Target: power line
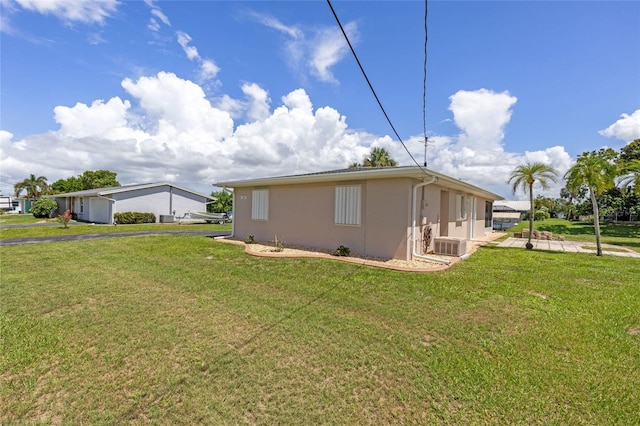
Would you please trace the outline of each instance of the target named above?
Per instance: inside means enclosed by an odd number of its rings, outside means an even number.
[[[425,38],[424,43],[424,51],[423,74],[423,123],[424,145],[424,167],[427,167],[427,151],[428,139],[426,125],[426,91],[427,69],[427,53],[428,31],[427,21],[428,13],[428,0],[425,0],[424,27]]]
[[[396,130],[375,91],[354,49],[331,3],[331,0],[326,0],[335,18],[337,23],[340,28],[347,43],[363,75],[372,93],[395,135],[398,139],[410,157],[423,173],[428,174],[415,159]]]

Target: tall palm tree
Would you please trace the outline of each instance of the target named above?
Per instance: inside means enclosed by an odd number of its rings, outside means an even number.
[[[38,198],[44,193],[48,190],[49,186],[46,177],[42,176],[37,177],[33,174],[30,174],[29,178],[24,179],[22,182],[19,182],[14,185],[14,190],[17,198],[22,191],[22,190],[26,190],[27,194],[25,195],[29,198]]]
[[[615,186],[615,178],[617,174],[617,168],[613,161],[601,149],[601,152],[586,152],[578,156],[575,164],[568,170],[564,176],[567,184],[567,188],[576,192],[583,186],[587,187],[593,208],[594,218],[594,227],[596,239],[597,256],[602,256],[599,220],[599,209],[596,196]]]
[[[530,202],[529,225],[529,233],[526,248],[530,250],[534,247],[531,242],[533,231],[533,223],[535,214],[533,191],[533,184],[538,181],[543,189],[548,189],[550,181],[556,182],[557,175],[557,171],[550,166],[539,162],[528,162],[515,168],[510,174],[509,181],[513,186],[514,195],[518,188],[522,188],[525,193],[529,193]]]

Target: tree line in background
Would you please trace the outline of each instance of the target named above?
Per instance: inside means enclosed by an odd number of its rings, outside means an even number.
[[[533,199],[533,184],[538,181],[544,189],[548,187],[549,182],[557,180],[557,171],[542,163],[528,163],[517,167],[510,175],[509,182],[513,184],[513,192],[520,188],[529,193],[531,208],[529,215],[529,239],[525,248],[532,249],[531,238],[534,220],[552,216],[575,219],[582,215],[592,217],[595,231],[597,256],[602,256],[599,223],[601,217],[614,220],[638,220],[640,216],[640,138],[621,148],[620,153],[610,148],[587,152],[578,156],[576,162],[564,175],[565,185],[560,194],[560,198],[554,199],[539,196]]]
[[[117,173],[107,170],[97,170],[95,171],[86,171],[82,174],[77,176],[73,176],[66,179],[60,179],[49,186],[46,176],[37,176],[32,174],[24,180],[14,185],[14,194],[16,198],[22,196],[24,191],[24,197],[32,199],[37,199],[44,195],[49,195],[79,191],[99,188],[118,187],[122,185],[116,180]]]

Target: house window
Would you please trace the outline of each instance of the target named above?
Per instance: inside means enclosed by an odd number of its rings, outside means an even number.
[[[459,194],[457,194],[456,197],[456,221],[462,221],[467,219],[467,196]]]
[[[252,190],[252,220],[264,221],[268,220],[268,189],[261,189],[257,190]]]
[[[337,186],[335,190],[335,224],[340,225],[346,225],[359,226],[361,223],[361,185],[346,185],[344,186]]]
[[[80,199],[80,213],[83,213],[84,211],[84,199],[82,196]]]
[[[493,209],[493,203],[489,201],[485,201],[485,228],[490,228],[492,227],[493,219],[492,215]]]

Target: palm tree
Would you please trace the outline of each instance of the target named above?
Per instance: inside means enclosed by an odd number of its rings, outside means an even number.
[[[588,189],[593,208],[594,218],[594,227],[596,239],[597,256],[602,256],[599,220],[599,209],[596,196],[602,193],[606,190],[615,186],[615,178],[617,174],[617,168],[611,158],[602,150],[599,152],[586,152],[578,156],[576,163],[568,170],[564,176],[568,189],[577,192],[580,187],[584,186]]]
[[[640,194],[640,159],[632,159],[623,164],[621,172],[625,174],[625,177],[620,181],[620,185],[622,188],[633,187],[633,189],[636,194]]]
[[[17,198],[22,191],[22,190],[26,190],[27,194],[25,195],[29,198],[38,198],[44,193],[48,190],[49,186],[46,177],[42,176],[37,177],[33,174],[30,174],[30,177],[25,179],[21,182],[19,182],[14,185],[14,191]]]
[[[543,189],[548,189],[549,185],[549,181],[556,182],[557,175],[557,171],[550,166],[543,163],[536,162],[532,163],[528,163],[517,166],[512,172],[510,176],[509,181],[513,186],[514,195],[518,188],[522,188],[525,193],[529,193],[530,202],[529,225],[529,233],[526,248],[530,250],[534,247],[531,241],[533,232],[534,210],[533,186],[536,181],[539,182]]]
[[[369,155],[364,158],[363,163],[363,167],[375,167],[396,166],[397,162],[393,159],[392,159],[390,154],[385,148],[379,147],[373,147]]]

